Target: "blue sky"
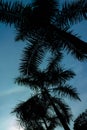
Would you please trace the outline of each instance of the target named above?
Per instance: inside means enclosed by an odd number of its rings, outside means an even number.
[[[24,43],[21,42],[21,43],[14,42],[15,32],[15,30],[5,26],[5,25],[0,24],[0,55],[0,91],[0,122],[1,122],[0,129],[7,130],[9,130],[9,128],[7,129],[7,127],[6,125],[9,120],[13,120],[10,118],[13,118],[11,114],[10,113],[16,104],[17,103],[21,100],[23,99],[27,99],[29,97],[30,91],[29,89],[20,87],[15,84],[14,83],[14,77],[15,79],[18,74],[19,60],[21,58],[22,50],[24,46]]]
[[[26,100],[31,94],[31,90],[24,87],[19,86],[15,84],[14,83],[14,78],[19,74],[18,72],[19,64],[23,48],[24,48],[25,44],[26,43],[20,42],[16,42],[14,41],[15,35],[15,29],[10,27],[3,24],[0,24],[0,130],[18,130],[18,129],[15,124],[16,124],[16,122],[15,115],[10,114],[10,113],[13,109],[17,103],[18,103],[22,100]],[[63,60],[63,65],[68,68],[70,68],[75,71],[76,75],[77,74],[75,78],[71,81],[71,84],[78,89],[79,94],[80,92],[80,97],[82,101],[80,103],[79,101],[75,102],[73,101],[67,100],[67,102],[71,107],[75,118],[76,116],[87,108],[87,69],[87,62],[80,62],[69,55],[66,55],[64,61]],[[87,42],[87,21],[83,21],[83,22],[72,27],[72,28],[74,32],[79,34],[80,37],[81,35],[81,39]]]

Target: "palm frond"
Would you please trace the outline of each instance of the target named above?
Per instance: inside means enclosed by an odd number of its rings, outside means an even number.
[[[46,70],[48,70],[52,71],[54,68],[56,70],[58,68],[59,64],[61,61],[63,57],[62,53],[60,51],[58,52],[56,53],[58,54],[52,53],[52,57],[48,58],[48,62],[49,64],[47,66]]]
[[[23,75],[27,75],[32,72],[32,74],[35,70],[35,68],[38,68],[41,63],[42,60],[45,54],[45,48],[37,42],[33,42],[33,43],[30,44],[32,45],[28,45],[28,46],[24,48],[23,57],[21,61],[20,68],[19,67],[20,73],[22,73]]]
[[[58,67],[55,71],[54,67],[52,70],[48,70],[46,73],[46,77],[48,77],[47,79],[47,83],[48,81],[50,84],[50,86],[52,82],[52,85],[56,85],[59,84],[64,83],[68,80],[74,77],[75,75],[75,73],[73,71],[69,70],[64,70],[64,69],[59,67],[59,69]]]
[[[80,100],[81,101],[79,97],[79,93],[78,95],[76,88],[73,88],[73,87],[69,85],[64,85],[66,86],[60,86],[54,89],[54,91],[58,92],[59,95],[64,96],[68,96],[73,99],[78,100]]]
[[[60,79],[65,81],[70,79],[74,77],[75,75],[75,73],[71,70],[61,70],[60,68],[59,73],[59,75]]]
[[[19,25],[17,25],[15,26],[17,33],[15,40],[17,41],[20,40],[24,40],[28,38],[26,37],[30,37],[26,35],[29,33],[31,34],[31,31],[33,33],[34,32],[35,33],[36,28],[35,30],[36,25],[35,27],[35,21],[33,17],[34,17],[32,13],[33,13],[33,8],[32,10],[33,6],[32,8],[31,4],[26,4],[28,5],[25,5],[23,10],[21,14],[22,20]]]
[[[45,72],[42,72],[42,74],[40,74],[40,77],[37,77],[38,81],[42,81],[40,82],[45,85],[46,83],[47,88],[51,87],[52,86],[59,85],[63,83],[68,82],[66,81],[74,77],[76,75],[70,70],[66,70],[59,68],[56,69],[56,70],[52,68],[52,70],[49,70]]]
[[[79,60],[81,61],[82,59],[82,61],[86,59],[87,59],[87,43],[78,38],[77,36],[69,32],[65,32],[65,34],[63,35],[62,33],[63,37],[64,36],[63,38],[64,38],[66,37],[64,35],[65,35],[66,35],[66,36],[68,40],[65,40],[65,42],[63,42],[63,47],[66,48],[67,52],[69,52]]]
[[[60,15],[58,12],[57,19],[57,20],[59,24],[61,27],[62,28],[66,27],[70,27],[70,26],[79,22],[82,20],[87,19],[87,1],[85,0],[80,0],[82,1],[78,0],[76,1],[64,2],[62,6],[62,8],[60,12]]]
[[[29,86],[29,78],[28,77],[24,77],[20,76],[15,79],[15,83],[18,83],[16,84],[23,86],[21,85]]]
[[[17,83],[19,85],[28,87],[33,90],[39,90],[40,89],[40,85],[39,81],[38,81],[33,78],[32,79],[32,75],[31,78],[22,76],[20,76],[15,79],[15,83]]]
[[[18,24],[22,21],[22,19],[21,15],[24,8],[24,5],[20,2],[12,2],[14,3],[10,2],[5,2],[2,0],[0,0],[0,21],[6,23],[7,24],[11,24],[9,25],[13,24],[17,25]]]
[[[34,119],[34,117],[38,119],[39,118],[41,118],[41,116],[45,116],[46,112],[46,109],[44,109],[48,106],[45,105],[43,108],[43,103],[44,103],[41,98],[38,97],[38,95],[35,95],[29,99],[25,102],[23,102],[17,105],[17,107],[13,110],[15,111],[12,111],[17,113],[17,117],[21,118],[22,120],[27,121],[31,120],[31,118]],[[40,114],[39,112],[40,110]]]
[[[85,60],[87,57],[87,43],[81,40],[80,39],[69,32],[59,29],[58,29],[54,27],[53,26],[53,31],[51,32],[55,32],[56,35],[57,36],[53,37],[55,42],[56,40],[58,45],[59,43],[59,46],[63,48],[64,49],[65,47],[68,51],[69,52],[73,55],[79,60]],[[48,33],[47,35],[49,35]],[[51,35],[53,35],[52,33]]]

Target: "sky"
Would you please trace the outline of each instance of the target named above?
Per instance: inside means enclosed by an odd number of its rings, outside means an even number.
[[[15,38],[16,32],[14,28],[12,27],[11,29],[10,27],[3,24],[0,24],[0,130],[22,130],[19,126],[16,121],[16,118],[14,114],[11,114],[11,112],[16,105],[17,104],[21,102],[19,101],[24,101],[29,98],[32,93],[29,88],[18,86],[18,85],[14,83],[14,79],[19,75],[19,71],[18,70],[21,57],[23,48],[24,48],[25,44],[24,42],[15,42]],[[73,119],[74,119],[82,112],[87,108],[87,67],[87,62],[80,62],[72,57],[72,56],[66,54],[64,59],[62,63],[66,68],[69,68],[75,71],[76,75],[76,76],[71,82],[72,85],[77,88],[78,91],[80,95],[81,100],[82,100],[81,102],[77,101],[77,102],[75,101],[67,100],[67,102],[71,107],[74,116]],[[87,42],[87,21],[84,21],[72,27],[74,33],[76,33],[80,36],[81,36],[80,38],[86,42]]]

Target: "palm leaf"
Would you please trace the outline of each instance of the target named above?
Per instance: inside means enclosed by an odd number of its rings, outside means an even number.
[[[38,42],[34,42],[34,41],[29,45],[28,43],[28,46],[24,48],[23,57],[21,61],[20,68],[19,67],[20,73],[24,74],[22,75],[27,75],[32,72],[33,73],[34,72],[35,74],[34,70],[35,72],[35,68],[39,68],[39,64],[40,65],[43,58],[45,54],[45,50],[43,46],[42,48],[42,45],[38,44]]]
[[[31,78],[27,77],[20,76],[15,79],[15,83],[17,83],[19,85],[28,87],[33,90],[39,90],[40,89],[40,85],[37,80],[33,79],[31,75]]]
[[[69,26],[77,23],[83,20],[83,19],[87,19],[87,4],[86,0],[80,0],[82,1],[76,0],[78,1],[72,1],[63,3],[61,11],[59,16],[58,14],[58,16],[57,20],[59,20],[60,25],[61,23],[62,28],[65,26]]]
[[[47,41],[51,43],[52,41],[54,44],[50,44],[50,46],[54,46],[55,45],[55,40],[57,44],[56,45],[55,49],[57,49],[57,47],[62,47],[64,49],[65,47],[68,51],[69,52],[74,55],[77,59],[82,60],[86,59],[87,57],[87,43],[81,40],[80,39],[69,32],[67,32],[67,31],[56,28],[53,26],[54,27],[49,27],[49,31],[46,37],[46,40],[49,40]],[[49,33],[52,32],[51,34]]]
[[[65,69],[57,68],[57,70],[52,69],[52,70],[49,70],[48,72],[46,72],[46,76],[45,77],[46,77],[46,80],[45,80],[47,82],[47,84],[52,85],[52,86],[58,85],[62,83],[65,83],[66,81],[72,78],[76,75],[71,70],[64,70]],[[53,70],[53,71],[52,70]],[[48,77],[48,78],[47,77]]]
[[[56,53],[51,53],[52,56],[50,57],[48,57],[47,62],[48,60],[48,64],[46,68],[46,72],[48,70],[52,71],[54,68],[56,70],[58,68],[61,61],[63,57],[62,53],[59,51]]]
[[[19,24],[22,20],[21,14],[24,8],[23,4],[20,2],[12,2],[14,3],[9,2],[5,2],[2,0],[0,0],[0,21],[6,23],[7,24],[11,24],[9,25],[14,24],[16,25]]]
[[[54,88],[54,91],[58,92],[59,95],[64,96],[68,96],[72,98],[72,99],[79,100],[81,101],[79,97],[79,93],[78,95],[76,88],[73,88],[73,87],[69,85],[64,85],[66,86],[61,86]]]

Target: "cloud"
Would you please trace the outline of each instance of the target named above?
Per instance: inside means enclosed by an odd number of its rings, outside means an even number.
[[[11,95],[17,93],[26,91],[26,89],[24,88],[16,88],[18,87],[14,88],[0,92],[0,97]]]

